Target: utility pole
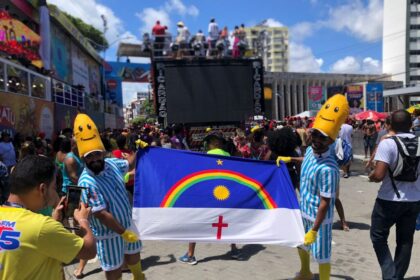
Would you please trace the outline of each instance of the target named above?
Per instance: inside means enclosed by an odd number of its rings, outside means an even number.
[[[104,106],[104,112],[108,111],[107,110],[107,93],[106,95],[107,88],[105,76],[105,70],[106,52],[106,48],[104,45],[103,52],[102,73],[102,86],[103,90]],[[103,35],[105,39],[105,35],[108,29],[107,22],[107,20],[104,14],[103,15],[102,13],[101,18],[103,22]]]

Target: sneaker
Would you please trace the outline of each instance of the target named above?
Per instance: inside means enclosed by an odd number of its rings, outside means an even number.
[[[179,258],[179,261],[183,263],[193,265],[197,264],[197,261],[195,257],[193,256],[189,257],[187,252],[185,255]]]
[[[231,249],[230,254],[232,259],[238,260],[242,260],[242,256],[241,253],[238,249]]]
[[[345,173],[343,177],[345,178],[349,178],[349,174],[347,173]]]

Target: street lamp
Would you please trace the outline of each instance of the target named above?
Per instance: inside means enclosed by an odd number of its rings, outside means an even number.
[[[94,45],[103,49],[103,60],[107,59],[106,58],[106,50],[110,48],[113,45],[118,42],[122,40],[134,39],[136,37],[129,35],[129,36],[123,37],[119,37],[110,43],[109,43],[107,48],[106,49],[104,45],[99,44],[91,39],[90,38],[86,38],[90,43]]]
[[[90,43],[95,45],[103,49],[103,53],[102,60],[103,60],[102,65],[106,60],[106,52],[107,48],[109,48],[114,44],[119,41],[129,39],[131,39],[135,37],[130,35],[125,37],[119,38],[116,39],[109,44],[108,43],[108,47],[106,47],[103,45],[99,44],[91,39],[90,38],[86,38]],[[103,64],[102,67],[102,85],[104,101],[103,103],[104,105],[104,109],[105,113],[107,111],[106,92],[106,85],[105,72],[105,68]],[[104,31],[105,33],[107,29],[106,24],[106,19],[104,22]]]

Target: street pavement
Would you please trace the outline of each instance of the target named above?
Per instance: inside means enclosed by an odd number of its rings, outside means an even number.
[[[296,249],[270,245],[239,245],[245,258],[240,261],[230,259],[228,253],[230,248],[229,244],[198,244],[196,249],[197,265],[180,264],[176,259],[186,252],[188,244],[183,243],[160,241],[145,241],[142,253],[142,263],[144,271],[148,280],[177,279],[222,279],[237,280],[260,279],[268,280],[275,279],[292,279],[301,266]],[[332,279],[355,279],[368,280],[381,278],[379,266],[369,237],[370,221],[371,213],[379,185],[375,183],[369,183],[361,161],[358,156],[354,163],[352,176],[348,179],[341,178],[340,197],[344,206],[346,215],[350,228],[349,232],[343,232],[337,222],[333,228],[332,267]],[[405,279],[420,280],[420,232],[416,232],[414,242],[411,264]],[[105,275],[100,269],[99,260],[87,265],[85,272],[85,280],[105,279]],[[72,274],[78,263],[64,267],[67,279],[75,279]],[[395,228],[392,228],[389,240],[392,253],[395,249]],[[318,266],[312,259],[311,264],[312,271],[318,276]],[[131,279],[130,273],[123,273],[123,279]],[[337,221],[338,217],[336,212],[335,216]]]

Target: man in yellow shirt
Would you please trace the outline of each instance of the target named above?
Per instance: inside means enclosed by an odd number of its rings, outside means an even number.
[[[34,213],[48,206],[52,206],[57,197],[55,189],[55,164],[49,159],[42,156],[28,156],[17,164],[10,177],[10,183],[11,193],[5,205],[0,207],[0,279],[16,280],[33,279],[52,280],[63,279],[62,263],[70,263],[74,258],[87,259],[95,258],[96,250],[95,240],[89,226],[88,217],[90,210],[82,204],[80,209],[74,211],[74,217],[79,223],[82,231],[86,234],[82,238],[66,230],[63,225],[52,218]],[[54,211],[53,217],[60,220],[62,207],[60,204]]]

